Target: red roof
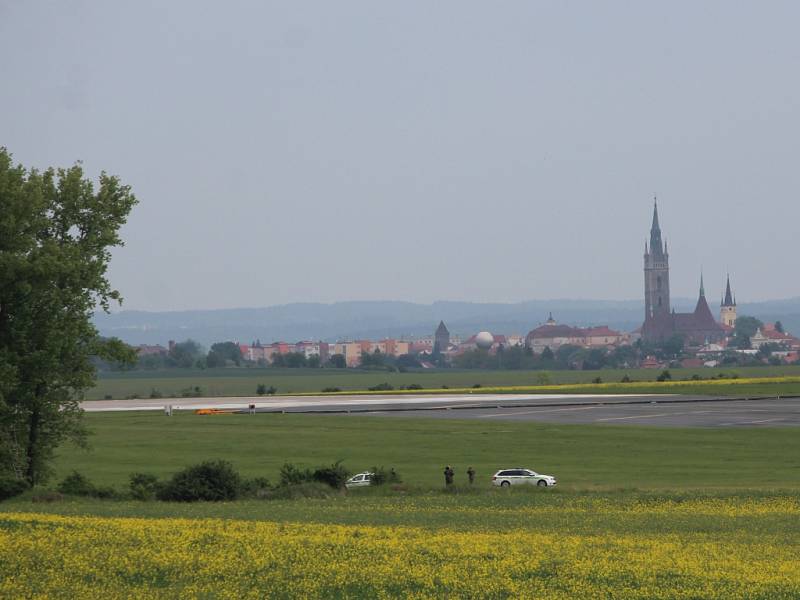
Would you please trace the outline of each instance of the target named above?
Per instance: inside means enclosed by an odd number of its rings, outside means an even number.
[[[601,337],[599,336],[612,337],[618,336],[622,335],[619,332],[612,330],[607,326],[598,326],[584,329],[583,331],[585,336]]]

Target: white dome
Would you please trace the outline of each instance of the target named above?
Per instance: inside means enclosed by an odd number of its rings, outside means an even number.
[[[490,349],[494,342],[494,339],[491,333],[486,331],[482,331],[475,336],[475,342],[478,348],[485,349]]]

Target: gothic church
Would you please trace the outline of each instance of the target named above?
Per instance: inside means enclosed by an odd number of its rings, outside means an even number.
[[[701,276],[699,296],[694,312],[688,313],[676,313],[670,306],[669,271],[669,256],[666,241],[662,242],[662,238],[658,218],[657,203],[654,207],[649,246],[645,241],[644,266],[645,292],[645,320],[641,331],[643,340],[657,342],[666,340],[675,335],[683,336],[685,344],[695,346],[711,342],[718,342],[727,336],[727,328],[715,320],[706,301],[702,275]],[[730,282],[728,281],[726,296],[722,304],[722,315],[735,318],[735,302],[731,299]]]

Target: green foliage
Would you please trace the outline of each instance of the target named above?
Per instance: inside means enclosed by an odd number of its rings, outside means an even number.
[[[129,490],[132,498],[138,500],[152,500],[156,498],[158,492],[162,485],[155,475],[144,473],[134,473],[129,476]]]
[[[310,483],[322,483],[334,488],[343,488],[344,484],[349,476],[349,471],[341,464],[341,460],[330,465],[317,467],[315,470],[300,468],[291,463],[284,463],[281,467],[279,473],[279,486],[283,487],[290,486],[295,486]]]
[[[382,466],[373,466],[370,471],[373,474],[370,480],[372,486],[378,486],[386,484],[392,484],[401,483],[402,480],[394,468],[387,469]]]
[[[397,357],[396,362],[396,366],[401,369],[405,369],[420,368],[422,365],[418,358],[416,356],[409,354],[404,354]]]
[[[12,163],[11,155],[0,147],[0,352],[0,447],[0,456],[13,461],[12,471],[22,473],[31,486],[46,480],[55,449],[68,438],[81,444],[86,439],[77,398],[95,382],[95,359],[125,363],[135,361],[132,349],[116,339],[100,339],[91,317],[97,307],[108,312],[111,303],[121,301],[120,293],[112,288],[106,276],[112,247],[123,245],[118,233],[136,201],[129,188],[121,184],[117,178],[101,173],[98,185],[85,178],[80,163],[68,169],[28,170]]]
[[[258,497],[266,496],[271,489],[270,483],[267,478],[258,476],[259,477],[247,478],[242,480],[241,492],[243,496]]]
[[[173,477],[157,490],[157,496],[159,500],[184,502],[205,501],[224,501],[237,499],[242,491],[242,479],[231,463],[223,460],[207,461],[187,468],[177,473]]]
[[[386,382],[381,383],[377,384],[368,388],[369,391],[389,391],[394,390],[394,386]]]
[[[58,492],[65,495],[92,497],[107,499],[116,497],[117,493],[112,487],[106,486],[95,486],[87,477],[76,471],[74,471],[62,480],[57,487]]]
[[[291,353],[277,354],[273,355],[272,360],[272,366],[276,368],[305,368],[309,366],[308,360],[305,354],[301,352],[289,352]]]
[[[166,365],[171,367],[184,368],[190,368],[196,366],[199,359],[204,358],[204,354],[202,346],[193,340],[189,339],[175,344],[168,353]]]
[[[242,356],[239,346],[233,342],[220,342],[212,345],[206,357],[206,364],[208,368],[223,367],[228,365],[229,363],[238,366],[242,363]]]
[[[279,486],[290,486],[313,481],[313,472],[308,469],[302,469],[291,463],[285,463],[280,467],[279,474]]]
[[[350,472],[342,465],[340,460],[328,466],[323,466],[316,468],[313,472],[312,477],[313,481],[326,484],[333,488],[339,489],[343,488],[346,481],[350,477]]]
[[[776,331],[781,333],[785,333],[783,323],[779,320],[774,323],[774,327]]]
[[[29,488],[28,483],[24,480],[16,477],[6,476],[0,476],[0,501],[8,499],[21,494]]]
[[[659,382],[663,382],[667,381],[672,380],[672,375],[669,370],[663,370],[659,375],[656,380]]]
[[[332,354],[329,358],[326,366],[333,368],[342,369],[346,369],[346,360],[344,354]]]
[[[324,393],[332,393],[341,392],[341,389],[337,387],[326,387],[321,390],[323,394]]]

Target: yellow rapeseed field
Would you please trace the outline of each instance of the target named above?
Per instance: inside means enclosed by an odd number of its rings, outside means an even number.
[[[594,392],[605,390],[635,389],[644,386],[655,386],[666,394],[679,394],[685,389],[700,386],[711,388],[731,388],[733,394],[736,387],[757,384],[800,384],[800,376],[774,376],[772,377],[746,377],[715,379],[691,380],[670,380],[662,382],[649,381],[590,383],[575,383],[509,386],[487,386],[479,388],[429,388],[414,390],[397,389],[381,391],[381,395],[429,394],[494,393],[557,393],[568,389],[572,392],[578,393],[582,390]],[[343,395],[374,395],[375,391],[361,390],[347,390],[325,394],[330,396]],[[290,395],[319,395],[318,392],[304,392]]]
[[[0,513],[0,598],[251,598],[274,597],[321,598],[454,597],[473,598],[800,598],[800,543],[772,530],[761,535],[748,529],[748,522],[772,513],[800,517],[797,500],[780,500],[727,503],[723,500],[682,503],[653,501],[626,507],[618,516],[706,511],[742,521],[742,529],[728,532],[703,531],[623,533],[569,529],[562,533],[536,531],[535,519],[525,519],[520,528],[465,530],[403,526],[336,525],[214,519],[160,519],[80,517],[24,513]],[[615,511],[612,504],[591,509]]]

